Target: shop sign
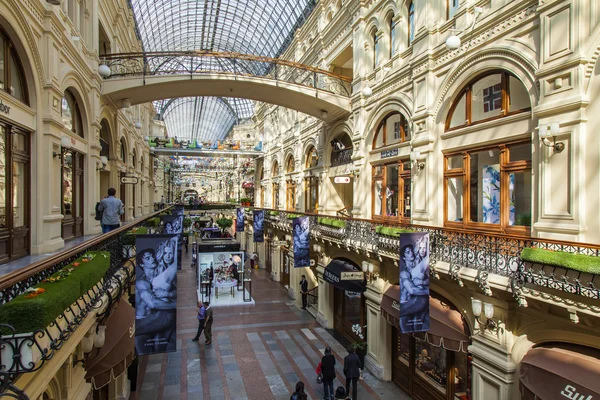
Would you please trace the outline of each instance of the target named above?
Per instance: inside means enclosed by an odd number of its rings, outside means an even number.
[[[329,271],[327,270],[324,271],[324,276],[332,282],[340,282],[340,278]]]
[[[396,310],[400,311],[400,305],[399,301],[395,300],[394,300],[392,304],[392,308],[396,309]]]
[[[364,273],[360,271],[355,271],[351,272],[341,272],[341,274],[340,278],[342,281],[349,280],[363,280],[364,278]]]
[[[10,107],[2,102],[2,100],[0,100],[0,112],[4,113],[8,115],[10,112]]]
[[[340,176],[338,177],[334,177],[334,183],[339,184],[345,184],[350,183],[350,177],[346,177]]]
[[[273,241],[272,244],[274,246],[287,246],[287,241]]]
[[[561,391],[561,395],[569,399],[576,400],[592,400],[593,397],[589,394],[585,399],[583,394],[581,395],[577,392],[577,388],[573,386],[569,385],[565,385],[567,386]]]
[[[398,148],[395,149],[387,150],[381,152],[381,159],[397,156],[398,156]]]
[[[124,184],[137,184],[138,182],[138,178],[136,177],[122,177],[121,179],[121,183]]]

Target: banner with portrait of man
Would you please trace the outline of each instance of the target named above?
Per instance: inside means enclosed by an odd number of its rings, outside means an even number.
[[[158,234],[154,235],[136,235],[136,281],[135,306],[136,310],[135,339],[136,351],[138,355],[144,355],[176,351],[177,275],[178,256],[177,258],[178,235]]]
[[[293,240],[294,262],[294,268],[309,267],[310,265],[310,244],[309,217],[307,216],[294,218],[292,223],[293,229]]]
[[[430,280],[429,257],[430,253],[429,242],[429,234],[422,232],[417,232],[413,233],[400,234],[400,327],[402,333],[421,332],[428,331],[430,327],[429,308],[429,286]]]
[[[178,235],[179,240],[178,241],[177,256],[178,263],[177,268],[180,269],[182,268],[182,258],[183,236],[183,215],[176,215],[164,215],[160,216],[161,220],[161,224],[163,228],[162,233],[167,234],[174,234]]]
[[[264,232],[265,210],[254,210],[253,215],[253,227],[254,231],[253,236],[253,242],[264,242]]]
[[[245,215],[244,212],[244,208],[238,208],[237,211],[236,228],[236,233],[239,232],[243,232],[244,230],[244,219]]]

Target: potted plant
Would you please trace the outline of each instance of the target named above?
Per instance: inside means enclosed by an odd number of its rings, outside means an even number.
[[[229,218],[219,218],[221,219],[217,219],[216,223],[223,232],[228,228],[232,226],[233,222],[233,220]]]

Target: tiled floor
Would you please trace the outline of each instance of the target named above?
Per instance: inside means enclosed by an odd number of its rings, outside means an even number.
[[[322,355],[321,351],[328,343],[332,348],[336,357],[337,378],[333,385],[344,385],[343,372],[343,357],[347,354],[343,346],[332,337],[329,332],[319,326],[310,314],[297,308],[289,298],[285,289],[277,283],[271,282],[263,269],[253,273],[253,294],[256,304],[214,308],[213,343],[207,347],[202,339],[198,342],[191,342],[197,329],[195,279],[188,262],[184,262],[184,269],[178,273],[178,295],[177,352],[145,356],[140,358],[137,392],[131,397],[136,400],[173,399],[248,399],[252,400],[289,399],[298,379],[305,382],[310,399],[322,399],[324,388],[316,383],[315,369]],[[380,382],[366,372],[363,380],[359,384],[359,399],[405,400],[409,398],[397,386],[388,382]]]

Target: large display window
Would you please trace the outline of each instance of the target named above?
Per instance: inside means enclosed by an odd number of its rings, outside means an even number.
[[[245,268],[244,252],[240,251],[231,252],[227,251],[220,252],[198,252],[198,271],[199,275],[198,284],[198,299],[201,301],[209,301],[212,296],[218,299],[221,296],[227,296],[236,297],[235,291],[242,291],[249,286],[251,279],[251,270]]]

